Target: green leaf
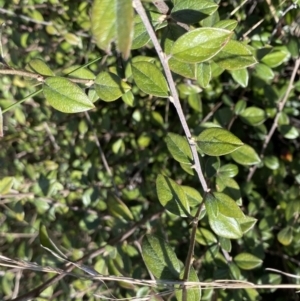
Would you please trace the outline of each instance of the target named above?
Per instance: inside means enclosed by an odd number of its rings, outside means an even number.
[[[202,27],[188,32],[179,38],[174,44],[171,50],[173,57],[181,61],[189,63],[198,63],[206,61],[210,59],[218,53],[228,42],[233,32],[227,30],[216,28],[208,28]]]
[[[249,76],[248,70],[246,69],[236,69],[238,70],[233,70],[232,69],[231,74],[233,78],[240,86],[244,87],[244,88],[248,86]]]
[[[197,301],[201,300],[201,286],[194,286],[192,287],[187,287],[186,297],[186,301]],[[188,281],[195,282],[199,282],[199,279],[195,270],[193,267],[194,266],[191,266]],[[182,301],[183,299],[182,294],[182,289],[176,287],[175,294],[176,298],[178,301]],[[184,269],[180,274],[180,279],[182,279],[184,275]]]
[[[204,62],[197,65],[197,81],[202,88],[206,88],[209,84],[212,76],[210,63]]]
[[[225,176],[219,175],[216,178],[216,188],[218,192],[222,192],[226,194],[231,197],[231,198],[237,202],[242,202],[240,188],[237,182],[233,179]]]
[[[195,140],[197,144],[201,151],[208,155],[213,156],[219,156],[231,153],[243,145],[242,141],[230,132],[224,129],[215,127],[216,128],[210,128],[206,129],[202,132],[200,134]]]
[[[247,67],[251,66],[257,63],[257,62],[251,51],[243,44],[234,40],[230,40],[225,46],[213,59],[221,68],[228,70],[234,70],[243,69]]]
[[[208,178],[211,178],[215,176],[220,166],[220,161],[219,157],[207,157],[209,158],[205,158],[204,165],[205,169],[205,173]]]
[[[41,223],[40,222],[39,233],[39,238],[41,246],[52,253],[55,257],[66,259],[67,258],[65,254],[63,254],[53,241],[49,236],[46,227]]]
[[[196,23],[207,17],[207,15],[209,15],[216,11],[218,9],[218,5],[211,1],[203,0],[200,1],[196,0],[184,0],[186,1],[181,1],[175,4],[171,12],[171,18],[179,22],[190,24]]]
[[[279,168],[280,166],[279,159],[275,156],[265,156],[263,159],[263,161],[266,167],[267,167],[272,170],[275,170]]]
[[[94,38],[98,47],[103,50],[108,52],[110,48],[110,43],[115,39],[116,35],[116,19],[117,17],[116,12],[117,2],[123,0],[94,0],[92,7],[91,14],[91,30]]]
[[[182,217],[186,217],[190,215],[190,210],[187,198],[185,193],[181,186],[171,179],[162,175],[158,175],[156,182],[156,187],[158,198],[163,207],[164,207],[169,211],[174,214]]]
[[[236,104],[234,108],[234,111],[236,115],[240,115],[246,108],[247,106],[247,102],[244,100],[239,100]]]
[[[124,202],[123,202],[117,197],[113,195],[109,195],[107,199],[107,206],[109,211],[113,216],[127,220],[132,220],[134,219],[132,214],[128,207],[126,206]]]
[[[134,16],[134,32],[132,44],[131,48],[133,49],[137,49],[142,47],[148,43],[150,39],[149,35],[139,15]],[[164,19],[160,13],[152,12],[147,11],[147,13],[148,17],[152,24],[155,30],[156,30],[163,27],[167,25],[167,22],[164,22]]]
[[[72,66],[67,68],[63,70],[63,74],[65,74],[71,77],[86,79],[94,80],[95,78],[95,77],[94,73],[89,70],[85,68],[83,68],[79,65],[74,65]]]
[[[288,49],[287,50],[285,46],[283,47],[274,47],[272,51],[270,53],[263,57],[261,61],[268,66],[272,68],[274,68],[281,65],[283,63],[289,59],[290,55]]]
[[[55,75],[51,69],[48,66],[42,59],[37,58],[32,60],[27,64],[26,69],[27,70],[31,72],[40,74],[44,76],[53,76]]]
[[[241,227],[243,233],[245,233],[252,229],[256,223],[257,221],[258,220],[254,218],[249,216],[245,216],[241,218],[237,218],[238,221]]]
[[[164,51],[167,55],[170,54],[170,53],[172,46],[177,39],[181,36],[186,33],[186,30],[176,24],[170,23],[169,23],[167,27],[164,31],[164,33],[162,37],[162,44]],[[168,62],[169,66],[172,71],[185,77],[195,79],[196,73],[196,68],[195,64],[189,64],[178,60],[172,57],[168,60]]]
[[[234,261],[238,266],[239,267],[244,270],[251,270],[261,265],[263,261],[257,257],[249,253],[241,253],[234,257]]]
[[[196,234],[196,240],[199,244],[204,245],[209,245],[216,244],[218,241],[214,234],[210,231],[204,228],[201,227],[197,229]]]
[[[220,193],[214,193],[216,194],[207,193],[205,199],[206,211],[207,211],[209,222],[211,229],[218,235],[230,239],[236,239],[241,238],[243,234],[239,223],[237,219],[244,216],[240,209],[232,199],[224,194]]]
[[[221,20],[217,22],[213,25],[213,27],[226,29],[232,31],[235,29],[238,23],[236,20]]]
[[[293,231],[291,227],[288,226],[279,231],[278,235],[277,233],[277,238],[280,243],[285,246],[286,246],[290,245],[293,239]]]
[[[175,253],[169,244],[160,238],[149,235],[145,235],[142,241],[142,253],[144,261],[146,265],[149,270],[157,279],[161,279],[178,280],[180,273],[180,263]]]
[[[4,178],[0,180],[0,195],[4,195],[10,192],[11,189],[13,185],[14,181],[14,177],[4,177]]]
[[[255,165],[260,163],[261,161],[259,156],[256,152],[251,146],[247,145],[243,145],[242,147],[236,150],[232,153],[231,154],[233,160],[238,163],[244,165]]]
[[[226,164],[222,166],[221,166],[219,170],[218,169],[218,174],[225,177],[230,177],[230,178],[234,177],[238,174],[239,170],[238,171],[238,166],[234,164]]]
[[[132,63],[132,74],[137,86],[145,93],[160,97],[168,97],[168,90],[169,92],[168,86],[166,80],[164,76],[161,72],[158,67],[151,63],[143,61],[139,62]]]
[[[261,109],[257,107],[252,106],[247,108],[240,113],[239,116],[243,122],[252,126],[257,126],[261,124],[265,121],[267,117],[264,110]]]
[[[173,133],[168,133],[166,138],[165,139],[166,144],[168,149],[172,156],[175,160],[181,163],[187,164],[191,164],[193,161],[193,159],[190,147],[186,137],[181,136]]]
[[[274,73],[271,68],[267,66],[264,64],[258,63],[260,64],[256,64],[254,68],[254,72],[253,74],[259,78],[264,80],[267,81],[271,81],[274,77]]]
[[[289,139],[297,139],[295,138],[299,137],[299,132],[297,128],[291,125],[285,124],[287,125],[281,125],[278,127],[279,131],[284,137],[284,138]]]
[[[97,76],[95,80],[95,89],[98,96],[103,100],[109,102],[113,101],[119,98],[124,94],[129,91],[131,87],[120,78],[120,77],[113,73],[109,72],[102,72],[97,75]]]
[[[132,4],[132,0],[116,0],[116,24],[117,46],[119,51],[122,52],[124,59],[128,59],[130,52],[133,36],[134,14]]]
[[[222,249],[228,252],[231,252],[232,247],[231,240],[227,238],[221,237],[219,237],[219,242]]]
[[[59,111],[66,113],[76,113],[86,111],[95,107],[88,97],[82,90],[79,86],[67,79],[62,77],[50,77],[45,80],[43,87],[43,92],[46,99],[50,105]]]
[[[198,190],[195,189],[191,187],[187,186],[181,186],[182,189],[186,196],[187,201],[190,207],[193,207],[199,205],[202,201],[203,200],[201,195]]]

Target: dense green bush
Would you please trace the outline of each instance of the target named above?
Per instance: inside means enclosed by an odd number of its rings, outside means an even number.
[[[2,28],[0,123],[0,200],[1,300],[96,300],[129,298],[135,300],[160,300],[158,295],[167,300],[298,300],[296,288],[276,289],[274,285],[299,283],[296,279],[265,268],[271,268],[297,276],[299,269],[300,233],[298,225],[300,208],[299,99],[299,2],[253,1],[239,3],[235,1],[189,0],[156,1],[122,0],[68,1],[48,0],[0,1]]]

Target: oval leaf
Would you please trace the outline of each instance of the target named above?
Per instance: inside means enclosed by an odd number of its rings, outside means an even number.
[[[248,86],[249,76],[248,70],[245,68],[246,69],[241,69],[233,70],[232,69],[231,74],[233,78],[239,85],[243,87],[247,87]]]
[[[243,146],[232,153],[231,155],[234,161],[240,164],[245,165],[252,165],[259,164],[261,161],[258,155],[254,149],[251,146],[247,145],[243,145]]]
[[[285,246],[286,246],[290,245],[293,239],[293,233],[292,228],[288,226],[283,229],[277,234],[277,238],[280,243]]]
[[[9,193],[11,189],[14,182],[14,177],[4,177],[4,178],[0,180],[0,195],[3,195]]]
[[[257,107],[251,106],[253,107],[249,107],[242,111],[239,115],[242,121],[252,126],[256,126],[261,124],[266,120],[266,116],[265,111]]]
[[[180,272],[180,263],[176,255],[171,247],[165,241],[160,238],[149,235],[145,235],[142,242],[142,253],[144,261],[147,267],[152,274],[158,279],[170,279],[178,280]]]
[[[228,70],[232,70],[243,69],[247,67],[251,66],[257,63],[257,62],[251,51],[243,44],[240,42],[236,42],[238,41],[230,40],[225,46],[213,59],[221,68]]]
[[[169,211],[174,214],[182,217],[186,217],[190,215],[190,210],[188,202],[185,194],[181,186],[171,179],[162,175],[158,175],[156,182],[156,187],[158,198],[161,204]]]
[[[190,147],[186,138],[182,136],[172,133],[168,133],[167,137],[165,139],[166,144],[169,151],[174,159],[180,163],[189,164],[193,161],[193,159]]]
[[[251,270],[261,265],[263,261],[255,256],[251,254],[247,253],[241,253],[234,257],[234,261],[241,269],[246,270]]]
[[[236,204],[236,203],[224,194],[218,193],[218,199],[213,194],[208,193],[205,198],[205,204],[210,226],[213,231],[219,236],[231,239],[236,239],[241,238],[243,234],[240,226],[238,222],[236,217],[240,217],[243,213]]]
[[[82,90],[80,87],[69,80],[65,78],[59,77],[50,77],[45,80],[43,87],[43,93],[49,104],[59,111],[66,113],[74,113],[86,111],[95,107],[88,97]]]
[[[189,63],[198,63],[206,61],[210,59],[218,53],[228,42],[233,32],[224,29],[214,28],[207,28],[203,27],[191,31],[185,34],[178,39],[174,44],[171,50],[173,57],[179,60]]]
[[[141,62],[136,62],[132,64],[132,71],[133,77],[138,87],[145,93],[161,97],[168,97],[168,86],[164,76],[161,72],[158,67],[151,63],[143,61],[139,61]]]
[[[243,145],[242,141],[230,132],[224,129],[215,127],[216,128],[210,128],[206,129],[202,132],[200,134],[196,139],[197,144],[201,151],[208,155],[215,156],[219,156],[227,154],[232,152],[239,148]]]
[[[55,75],[51,69],[48,66],[42,59],[37,58],[32,60],[27,64],[26,69],[31,72],[40,74],[44,76],[53,76]]]
[[[113,101],[119,98],[124,94],[130,90],[130,86],[121,79],[120,77],[113,73],[109,72],[103,72],[99,73],[95,80],[95,88],[96,92],[100,99],[109,102]]]

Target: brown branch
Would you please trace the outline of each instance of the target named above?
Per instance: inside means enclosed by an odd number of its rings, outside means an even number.
[[[285,94],[283,99],[279,102],[278,106],[278,110],[271,128],[263,144],[262,149],[260,153],[260,158],[262,159],[265,151],[275,131],[278,126],[278,121],[280,117],[280,115],[288,99],[290,93],[294,87],[293,85],[297,72],[299,72],[300,60],[300,58],[298,58],[295,63],[293,71]],[[257,168],[256,164],[253,168],[251,168],[247,177],[247,182],[249,182],[252,178]]]

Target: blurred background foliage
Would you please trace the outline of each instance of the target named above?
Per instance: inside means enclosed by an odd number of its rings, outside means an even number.
[[[156,176],[162,171],[179,183],[200,189],[198,179],[188,174],[170,157],[164,139],[169,131],[179,134],[183,132],[174,108],[166,100],[146,95],[133,84],[132,95],[110,103],[99,101],[95,102],[96,109],[89,112],[90,122],[84,113],[70,115],[58,112],[50,107],[41,94],[4,113],[4,136],[0,141],[0,250],[2,255],[47,265],[61,267],[62,263],[40,247],[38,236],[39,223],[45,224],[57,244],[69,258],[76,260],[104,246],[104,252],[84,262],[104,274],[129,276],[137,278],[149,278],[139,250],[139,244],[144,233],[151,233],[165,238],[173,246],[178,258],[184,262],[189,244],[189,220],[174,216],[163,210],[157,199],[155,184]],[[211,163],[203,162],[206,176],[212,187],[227,189],[242,205],[244,212],[258,219],[257,225],[241,239],[232,241],[231,257],[243,252],[251,253],[263,261],[262,266],[250,271],[240,268],[233,262],[228,263],[223,256],[219,242],[209,228],[207,218],[202,219],[199,224],[194,265],[202,282],[217,279],[245,279],[258,283],[298,282],[264,270],[267,266],[294,274],[300,274],[300,242],[299,217],[300,207],[299,98],[300,84],[298,75],[279,120],[279,125],[266,149],[264,158],[251,179],[247,179],[251,167],[236,163],[229,154],[220,158],[219,165],[228,167],[233,176],[221,180],[210,169]],[[299,9],[292,8],[281,18],[282,13],[292,5],[289,1],[263,1],[247,1],[231,17],[239,22],[234,32],[239,40],[242,36],[253,49],[259,62],[242,75],[213,68],[213,77],[209,85],[203,90],[196,81],[174,74],[189,127],[195,135],[199,134],[203,119],[227,128],[244,142],[252,146],[259,155],[276,113],[278,104],[287,90],[295,62],[299,55]],[[4,58],[12,68],[24,70],[32,59],[41,57],[58,76],[70,67],[81,66],[99,57],[100,61],[88,66],[93,74],[118,68],[125,75],[128,63],[113,49],[111,54],[106,54],[95,46],[90,31],[90,12],[92,1],[1,0],[0,5],[0,22],[5,22],[2,37]],[[92,293],[107,289],[99,283],[66,277],[42,293],[36,300],[98,300]],[[0,268],[0,300],[7,300],[27,292],[49,279],[51,274]],[[208,290],[203,293],[202,300],[299,300],[294,291],[254,290],[220,291],[213,293]],[[18,76],[0,75],[0,107],[4,109],[36,90],[36,83]],[[240,5],[240,1],[220,1],[218,13],[203,20],[202,25],[229,18],[231,12]],[[139,296],[149,293],[147,288],[138,289],[131,286],[110,284],[109,288],[117,298]],[[132,51],[131,58],[141,55],[157,58],[150,42]],[[145,221],[125,241],[106,244],[143,219]],[[147,9],[158,13],[156,6],[146,2]],[[105,156],[111,172],[104,166],[101,154]],[[157,33],[160,38],[165,33],[162,25]],[[257,28],[252,27],[260,20],[264,20]],[[119,199],[114,198],[114,191],[118,191]],[[271,50],[272,56],[264,56]],[[97,138],[101,145],[100,153]]]

